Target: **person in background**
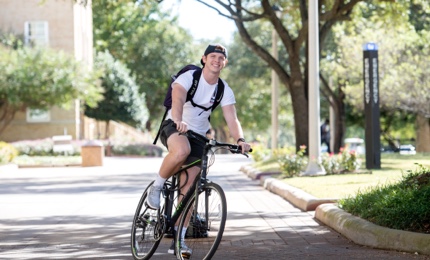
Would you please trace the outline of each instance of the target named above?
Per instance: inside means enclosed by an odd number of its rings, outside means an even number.
[[[325,122],[321,125],[320,129],[321,135],[321,144],[326,144],[327,146],[327,152],[330,153],[331,153],[330,146],[330,132],[329,119],[325,119]]]

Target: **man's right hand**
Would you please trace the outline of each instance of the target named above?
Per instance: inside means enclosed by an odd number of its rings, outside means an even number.
[[[176,125],[176,129],[181,133],[186,133],[188,131],[188,127],[187,123],[186,123],[182,121],[174,121]]]

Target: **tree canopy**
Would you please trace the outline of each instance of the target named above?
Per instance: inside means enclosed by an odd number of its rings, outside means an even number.
[[[109,50],[115,58],[125,63],[135,78],[141,93],[145,93],[152,98],[146,100],[151,116],[149,121],[159,122],[163,110],[162,101],[168,85],[170,75],[187,63],[198,63],[201,53],[192,50],[203,50],[205,46],[196,47],[192,42],[192,38],[183,29],[178,27],[175,18],[170,17],[168,13],[159,10],[155,1],[109,0],[94,0],[93,5],[96,48],[100,51]],[[219,12],[219,14],[235,21],[239,37],[234,40],[244,43],[234,52],[251,60],[255,57],[260,58],[259,63],[254,62],[255,69],[267,65],[278,74],[285,93],[291,96],[291,103],[281,102],[290,106],[294,114],[295,142],[296,148],[303,144],[308,145],[308,103],[307,42],[308,24],[307,1],[303,0],[275,2],[282,11],[277,13],[268,0],[252,2],[215,0],[211,1],[195,0],[200,3]],[[372,28],[390,17],[401,23],[406,21],[419,32],[428,32],[428,3],[423,0],[408,1],[404,0],[394,1],[334,0],[332,1],[319,1],[320,28],[319,32],[321,57],[329,62],[341,42],[334,39],[336,27],[339,23],[353,25],[372,18],[374,23],[366,25]],[[232,87],[241,86],[240,90],[235,91],[239,105],[254,100],[243,98],[246,94],[258,96],[264,100],[269,96],[268,89],[260,86],[267,84],[267,67],[264,80],[252,77],[253,69],[238,59],[232,59],[222,77],[226,79]],[[333,71],[321,71],[321,88],[326,104],[333,108],[339,120],[344,121],[344,115],[351,106],[345,106],[345,81],[352,81],[354,67],[344,69],[346,77],[334,79],[335,85],[329,83],[329,77],[338,73]],[[249,113],[249,109],[237,109],[245,124],[252,128],[268,119],[267,114],[263,120],[255,118],[266,111],[267,104],[252,104],[253,110],[259,109],[257,113]],[[271,48],[271,31],[276,31],[279,38],[279,59],[273,58]],[[220,117],[215,114],[211,122],[216,125]],[[235,60],[243,66],[239,68],[233,67]],[[354,45],[361,49],[361,43],[347,43]],[[254,57],[248,57],[249,52],[254,53]],[[344,135],[339,135],[338,141],[342,139]],[[147,124],[147,129],[151,130],[151,125]],[[336,128],[336,133],[344,134]],[[242,69],[249,70],[246,75]],[[361,12],[358,16],[357,9]],[[363,69],[359,68],[358,73]]]
[[[403,131],[402,136],[412,138],[414,133],[405,134],[406,122],[410,122],[412,130],[414,115],[430,116],[430,97],[428,91],[430,80],[426,72],[430,65],[428,61],[430,39],[428,31],[420,30],[425,24],[421,26],[415,21],[410,21],[410,16],[398,15],[393,14],[406,12],[411,6],[407,3],[398,3],[390,9],[377,10],[373,7],[362,4],[358,6],[352,15],[353,23],[344,23],[334,26],[333,35],[336,48],[334,48],[327,53],[327,59],[322,61],[322,72],[333,78],[333,82],[342,82],[345,88],[346,101],[353,109],[350,114],[363,114],[364,107],[363,98],[363,85],[362,66],[363,44],[369,42],[376,42],[379,48],[379,96],[381,111],[381,128],[383,137],[390,143],[396,129]],[[386,30],[387,26],[391,30]],[[423,19],[423,23],[427,20]]]
[[[252,1],[235,1],[215,0],[211,1],[195,0],[198,2],[217,11],[221,15],[231,19],[234,21],[243,42],[271,68],[278,74],[280,81],[291,95],[296,139],[295,145],[298,151],[300,145],[308,145],[308,131],[309,127],[308,112],[308,74],[307,70],[309,58],[307,54],[307,47],[308,25],[309,20],[307,0],[289,1],[277,1],[276,5],[281,8],[275,8],[268,0]],[[377,1],[372,3],[362,0],[334,0],[332,1],[319,1],[319,29],[320,49],[324,50],[333,26],[339,22],[351,20],[351,14],[357,4],[363,2],[377,9],[389,9],[391,5],[395,4],[394,1]],[[271,30],[275,30],[279,37],[279,47],[280,52],[279,59],[274,58],[269,47],[261,42],[258,38],[260,34],[256,34],[250,30],[255,22],[269,22]],[[331,90],[327,84],[323,84],[328,98],[335,101],[329,103],[338,113],[342,113],[341,102],[335,91]],[[329,82],[326,78],[324,82]]]
[[[179,27],[174,17],[170,17],[169,13],[160,10],[156,2],[149,1],[115,0],[93,0],[93,9],[94,36],[96,51],[103,51],[108,50],[114,58],[119,60],[125,64],[136,81],[140,93],[145,93],[147,97],[146,102],[150,115],[146,128],[150,131],[152,121],[158,125],[164,111],[163,100],[170,81],[170,76],[186,64],[191,63],[198,64],[201,54],[194,52],[192,37],[184,29]]]
[[[291,96],[295,124],[296,149],[299,150],[299,145],[304,145],[308,146],[308,115],[307,68],[308,61],[306,51],[308,28],[308,22],[307,1],[303,0],[297,1],[278,1],[276,4],[278,8],[276,8],[267,0],[263,0],[255,2],[232,1],[216,0],[208,2],[206,1],[198,0],[196,1],[216,10],[222,15],[231,19],[235,22],[237,28],[243,42],[272,69],[278,74],[281,84],[287,89]],[[337,0],[335,1],[321,1],[319,10],[320,22],[320,40],[322,48],[325,39],[332,26],[337,22],[343,20],[348,19],[352,9],[359,0],[353,1]],[[250,30],[252,24],[257,22],[266,22],[271,24],[270,29],[275,30],[279,37],[280,45],[280,54],[278,59],[273,58],[270,47],[259,40],[259,33],[255,33]],[[281,13],[276,11],[281,9]]]
[[[94,65],[95,69],[102,71],[101,84],[104,89],[104,99],[97,104],[97,107],[92,108],[88,106],[85,109],[85,115],[92,118],[103,121],[115,120],[126,123],[139,129],[143,129],[149,117],[149,113],[145,103],[145,94],[138,93],[140,92],[133,77],[131,77],[128,69],[119,61],[114,59],[108,51],[97,53]]]
[[[0,88],[0,134],[12,120],[18,111],[22,111],[28,107],[35,109],[48,109],[53,106],[57,106],[65,108],[69,108],[75,99],[82,99],[84,103],[90,106],[94,106],[102,97],[102,88],[97,85],[97,74],[84,64],[75,60],[73,56],[60,51],[53,50],[45,48],[24,47],[21,41],[15,39],[10,40],[12,37],[6,37],[7,40],[3,42],[9,45],[0,44]]]

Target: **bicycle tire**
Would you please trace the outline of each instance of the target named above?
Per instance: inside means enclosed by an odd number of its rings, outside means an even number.
[[[133,220],[131,231],[131,249],[134,259],[139,260],[145,260],[150,259],[158,247],[159,244],[163,235],[163,230],[159,226],[163,219],[159,217],[163,215],[159,213],[164,210],[154,210],[146,206],[145,202],[150,188],[153,183],[152,181],[145,190],[141,197],[136,210]],[[163,209],[162,205],[160,208]]]
[[[186,233],[198,234],[199,235],[185,237],[185,243],[192,251],[191,256],[187,257],[187,254],[183,254],[181,247],[181,242],[176,242],[175,245],[177,259],[181,260],[186,259],[211,259],[215,253],[221,241],[225,226],[227,215],[227,204],[225,194],[221,187],[215,183],[207,183],[199,194],[197,199],[194,195],[187,204],[184,209],[189,215],[193,213],[195,201],[197,201],[197,211],[189,222],[188,231],[190,228],[194,231]],[[179,231],[185,226],[186,214],[182,214],[178,228]],[[177,232],[176,239],[175,241],[180,241],[180,232]]]

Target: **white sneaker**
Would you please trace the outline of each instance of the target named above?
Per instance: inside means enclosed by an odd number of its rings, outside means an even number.
[[[168,254],[175,254],[175,248],[174,239],[172,239],[172,242],[170,248],[168,250]]]
[[[181,243],[181,251],[182,257],[186,258],[190,258],[192,254],[192,249],[187,246],[183,240]]]
[[[186,258],[190,258],[190,257],[192,254],[192,249],[191,249],[186,245],[184,241],[182,241],[181,244],[181,251],[182,257]],[[168,251],[168,254],[174,254],[175,256],[175,248],[174,239],[173,239],[170,247]]]
[[[158,186],[152,185],[149,190],[148,195],[146,200],[146,204],[151,208],[156,210],[160,208],[160,195],[163,188]]]

